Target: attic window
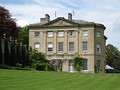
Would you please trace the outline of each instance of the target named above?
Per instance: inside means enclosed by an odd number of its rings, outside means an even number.
[[[75,34],[75,32],[73,31],[69,31],[69,36],[74,36]]]
[[[35,32],[35,37],[39,36],[40,34],[40,32]]]
[[[88,36],[88,30],[83,30],[82,32],[82,36]]]

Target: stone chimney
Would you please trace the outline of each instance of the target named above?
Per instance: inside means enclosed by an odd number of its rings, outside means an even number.
[[[72,14],[70,13],[68,13],[68,20],[72,21]]]
[[[43,23],[48,23],[50,20],[50,16],[47,14],[45,14],[45,18],[40,18],[40,21]]]
[[[45,18],[46,22],[49,22],[50,20],[50,16],[47,14],[45,14]]]

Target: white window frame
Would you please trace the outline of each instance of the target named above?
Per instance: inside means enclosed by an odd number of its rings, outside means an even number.
[[[40,51],[40,43],[34,43],[34,48],[38,51]]]
[[[63,37],[64,35],[64,31],[58,31],[58,35],[59,37]]]
[[[54,43],[50,42],[48,44],[48,52],[52,52],[53,50],[53,44]]]
[[[34,35],[35,37],[39,37],[40,36],[40,32],[36,31],[35,30]]]
[[[53,32],[52,31],[48,31],[47,34],[48,37],[53,37]]]
[[[102,44],[98,43],[96,45],[96,51],[97,53],[101,53],[101,45]]]
[[[72,51],[74,51],[74,42],[69,42],[69,49],[70,53]],[[71,47],[71,45],[72,45],[72,46]]]
[[[87,52],[88,50],[88,42],[87,41],[83,41],[82,44],[83,44],[82,49],[83,47],[83,52]]]
[[[82,36],[84,37],[88,36],[88,30],[82,30]]]
[[[96,32],[96,37],[101,37],[101,32],[99,31]]]

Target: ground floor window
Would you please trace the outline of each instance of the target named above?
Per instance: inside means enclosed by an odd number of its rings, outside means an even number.
[[[86,58],[83,62],[83,70],[88,70],[87,64],[87,60]]]
[[[101,61],[99,60],[97,60],[96,65],[97,63],[97,69],[96,67],[98,73],[100,71],[100,67]]]

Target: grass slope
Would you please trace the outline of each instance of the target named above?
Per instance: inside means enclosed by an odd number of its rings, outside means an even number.
[[[120,90],[120,74],[93,74],[73,73],[57,72],[47,72],[35,71],[31,71],[13,70],[0,70],[0,90]]]

